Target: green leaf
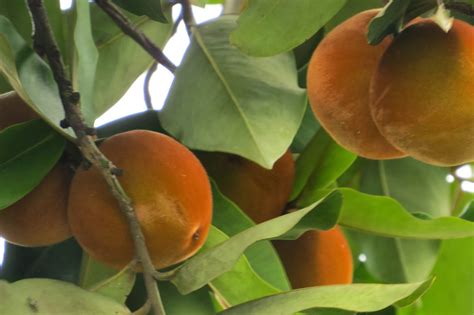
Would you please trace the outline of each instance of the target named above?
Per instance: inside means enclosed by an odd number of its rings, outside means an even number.
[[[79,285],[84,288],[88,289],[96,285],[117,274],[117,270],[110,267],[94,259],[85,253],[84,253],[82,257]]]
[[[160,0],[153,1],[145,0],[136,0],[132,1],[124,0],[112,0],[115,4],[132,13],[138,16],[142,16],[143,15],[147,16],[153,20],[160,22],[167,23],[168,21],[162,10],[162,5]]]
[[[31,17],[26,5],[26,1],[20,1],[0,0],[0,13],[11,21],[18,32],[31,48],[32,45],[32,30]],[[62,53],[66,53],[66,44],[65,35],[67,30],[64,15],[60,8],[60,1],[54,0],[42,0],[48,15],[48,20],[58,45]]]
[[[394,284],[390,285],[378,284],[366,284],[336,285],[316,287],[295,290],[263,298],[236,306],[218,313],[223,315],[264,314],[284,315],[291,314],[298,311],[319,307],[327,308],[329,307],[360,312],[366,312],[377,311],[395,303],[407,304],[412,302],[418,298],[430,287],[432,280],[409,284]]]
[[[425,164],[410,158],[387,161],[364,161],[361,179],[361,191],[374,194],[389,196],[397,200],[409,211],[413,214],[418,213],[427,215],[431,217],[448,216],[450,212],[451,194],[449,185],[446,180],[449,170],[445,168],[437,167]],[[434,241],[393,238],[388,238],[367,234],[358,234],[357,238],[363,253],[367,256],[367,268],[379,279],[385,282],[406,282],[419,281],[427,277],[437,258],[440,241]]]
[[[97,128],[97,133],[99,138],[106,138],[118,133],[121,133],[127,131],[139,129],[150,130],[166,134],[160,123],[158,119],[158,111],[147,110],[147,111],[135,114],[130,115],[113,121],[103,125]]]
[[[267,241],[263,241],[255,243],[244,252],[254,270],[265,280],[280,290],[289,290],[290,286],[283,266],[273,246]],[[243,231],[248,228],[255,226],[255,223],[229,199],[224,196],[218,189],[216,184],[212,181],[213,207],[213,225],[229,236],[233,236],[238,233]]]
[[[41,120],[35,120],[11,126],[5,129],[0,132],[0,187],[0,209],[5,208],[22,198],[41,182],[43,178],[53,167],[59,159],[63,151],[65,143],[64,139],[45,123]]]
[[[292,54],[286,54],[265,58],[258,58],[246,56],[228,42],[228,34],[236,27],[235,16],[226,16],[194,28],[194,38],[180,66],[175,74],[175,79],[168,96],[165,107],[160,114],[160,119],[164,128],[188,147],[208,151],[219,151],[237,154],[268,168],[287,150],[301,122],[305,108],[305,91],[297,86],[297,75]]]
[[[54,79],[50,68],[27,44],[24,39],[20,36],[12,24],[7,18],[0,16],[0,69],[8,80],[11,85],[32,108],[59,132],[69,137],[72,137],[72,128],[64,129],[59,125],[64,116],[64,112],[60,98],[57,85]]]
[[[205,287],[187,295],[181,295],[174,286],[169,282],[159,282],[159,288],[165,309],[167,315],[182,315],[186,314],[199,315],[214,315],[215,313],[214,308],[211,301],[209,288]]]
[[[81,108],[87,123],[92,126],[96,118],[93,110],[94,82],[96,67],[98,60],[98,52],[93,39],[91,25],[91,20],[89,7],[89,3],[85,1],[78,1],[75,5],[77,15],[74,33],[74,41],[76,52],[76,64],[78,90],[79,90],[81,97]]]
[[[316,120],[311,108],[309,104],[307,104],[303,119],[297,133],[294,138],[292,143],[290,149],[292,153],[301,153],[319,129],[321,124]]]
[[[358,156],[342,148],[321,128],[320,128],[301,154],[296,161],[296,167],[295,180],[290,200],[298,199],[298,204],[303,206],[311,203],[314,195],[321,189],[328,187],[331,184],[348,169]]]
[[[340,218],[339,223],[347,227],[366,232],[385,236],[424,239],[447,239],[460,238],[474,236],[474,223],[455,217],[441,217],[430,220],[426,220],[420,219],[412,215],[403,208],[401,204],[390,197],[369,195],[347,188],[340,188],[336,190],[343,194],[344,201]]]
[[[279,290],[273,287],[257,275],[249,264],[249,262],[245,256],[241,256],[232,268],[232,269],[228,271],[211,281],[210,285],[213,290],[221,299],[225,301],[227,305],[235,305],[265,296],[280,292]],[[220,244],[229,239],[224,233],[213,227],[204,247],[204,250],[212,248]]]
[[[474,305],[472,297],[474,296],[474,283],[473,279],[474,259],[474,237],[455,240],[449,240],[443,241],[440,254],[432,273],[437,278],[431,289],[422,298],[420,302],[406,308],[399,310],[398,315],[443,315],[447,314],[466,315],[470,315],[474,313]]]
[[[136,273],[132,271],[128,266],[119,272],[115,274],[115,275],[96,284],[93,287],[89,288],[89,291],[95,292],[107,297],[109,297],[116,301],[120,303],[124,303],[131,291],[135,283]]]
[[[383,2],[379,0],[347,0],[347,1],[343,8],[326,24],[324,28],[326,32],[330,32],[334,28],[349,18],[363,11],[376,8],[380,8]]]
[[[253,56],[270,56],[289,51],[303,42],[310,37],[326,24],[343,6],[347,0],[305,0],[289,1],[262,0],[258,1],[249,1],[248,7],[238,19],[238,26],[234,32],[230,34],[230,41],[244,52]]]
[[[334,193],[322,201],[300,210],[267,221],[245,230],[239,233],[228,240],[208,250],[203,251],[187,261],[181,266],[172,281],[178,288],[180,292],[185,293],[191,292],[201,287],[227,271],[231,270],[242,254],[250,245],[260,240],[265,240],[277,238],[282,239],[296,239],[306,231],[310,229],[322,229],[326,230],[332,227],[336,222],[339,215],[339,209],[341,202],[341,197],[339,193]]]
[[[86,291],[72,284],[56,280],[46,279],[25,279],[10,284],[4,281],[0,281],[0,314],[19,315],[60,315],[64,314],[73,315],[91,314],[98,315],[131,315],[130,311],[124,306],[106,297]]]
[[[93,103],[94,107],[91,111],[95,112],[95,117],[98,117],[115,104],[125,93],[131,85],[137,78],[141,74],[152,64],[153,60],[149,54],[131,38],[124,34],[106,14],[94,4],[90,4],[93,37],[99,52],[99,57],[96,69],[94,85],[94,99]],[[138,17],[130,14],[126,14],[128,18],[132,20],[135,26],[151,38],[158,47],[163,47],[171,35],[172,28],[172,24],[164,24],[156,22],[145,16]],[[171,13],[166,10],[167,17]]]
[[[368,36],[368,42],[373,45],[380,43],[386,36],[400,32],[405,23],[418,16],[431,10],[432,10],[438,6],[438,0],[391,0],[378,15],[373,19],[369,25]]]

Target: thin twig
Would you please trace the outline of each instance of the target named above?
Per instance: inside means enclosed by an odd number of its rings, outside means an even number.
[[[67,79],[61,55],[51,30],[47,15],[43,5],[43,0],[27,0],[28,6],[32,17],[34,28],[33,40],[35,49],[43,53],[47,58],[52,70],[54,78],[57,83],[66,118],[62,125],[72,127],[77,137],[76,144],[86,160],[96,167],[106,181],[112,194],[117,201],[121,211],[126,217],[134,244],[136,258],[141,264],[143,271],[149,301],[156,315],[164,315],[164,310],[158,290],[157,284],[154,278],[156,273],[145,243],[145,239],[131,201],[119,183],[117,176],[121,171],[100,152],[95,143],[94,129],[87,126],[79,105],[79,93],[73,91],[71,82]]]
[[[153,110],[153,106],[151,98],[150,88],[150,84],[151,78],[154,72],[156,71],[158,64],[159,63],[155,62],[150,67],[147,72],[145,77],[143,89],[144,89],[144,98],[147,109],[148,110]]]
[[[474,5],[462,2],[451,2],[445,4],[446,9],[457,11],[463,14],[470,16],[474,16]]]
[[[173,27],[171,32],[171,36],[173,36],[177,31],[177,29],[180,23],[183,19],[183,14],[182,10],[181,10],[177,18],[174,22]]]
[[[183,20],[186,26],[187,32],[190,37],[192,34],[192,29],[196,24],[193,13],[191,4],[189,0],[179,0],[180,4],[181,2],[182,10]]]
[[[159,63],[161,64],[171,72],[174,73],[176,66],[166,56],[159,47],[156,46],[140,29],[136,28],[128,18],[112,3],[108,0],[95,0],[96,4],[117,24],[124,33],[130,37],[142,47],[146,51]]]

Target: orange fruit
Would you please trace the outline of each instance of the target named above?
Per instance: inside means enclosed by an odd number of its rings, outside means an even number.
[[[351,250],[344,235],[339,227],[336,227],[327,231],[321,231],[313,230],[305,232],[301,237],[296,240],[286,241],[274,241],[274,244],[281,259],[293,288],[300,288],[314,286],[338,284],[348,284],[352,282],[352,275],[353,271]]]
[[[457,19],[447,34],[432,21],[426,20],[407,27],[402,33],[398,35],[383,55],[373,77],[371,87],[371,109],[373,118],[383,136],[396,147],[417,159],[434,165],[451,166],[473,161],[474,157],[474,27]]]
[[[0,235],[8,241],[8,242],[24,246],[45,246],[60,242],[70,237],[71,233],[68,225],[67,216],[67,194],[72,174],[64,164],[58,163],[43,179],[40,184],[24,197],[12,205],[0,211]]]
[[[8,207],[0,211],[0,236],[5,238],[8,242],[24,246],[44,246],[53,244],[64,240],[71,236],[67,220],[67,196],[70,180],[72,175],[69,169],[63,164],[58,163],[42,180],[39,185],[21,199]],[[0,95],[0,131],[5,128],[17,123],[28,121],[40,117],[14,92],[10,92]]]
[[[274,218],[282,214],[291,192],[295,171],[294,162],[290,151],[288,151],[275,162],[272,169],[266,169],[255,163],[242,157],[233,154],[213,152],[205,152],[199,153],[199,157],[209,174],[216,182],[221,192],[233,201],[253,220],[258,223]]]
[[[207,236],[212,216],[212,196],[207,174],[197,158],[185,147],[170,137],[156,132],[141,130],[134,130],[114,135],[103,142],[100,149],[115,165],[123,170],[123,175],[119,177],[119,181],[131,199],[144,234],[147,247],[155,268],[163,268],[181,262],[195,253],[203,244]],[[128,264],[134,257],[134,247],[126,219],[119,209],[118,204],[110,192],[105,181],[97,169],[93,168],[87,170],[79,169],[73,178],[69,195],[68,216],[73,235],[85,251],[92,257],[112,267],[121,268]]]
[[[372,120],[369,105],[369,91],[371,78],[381,56],[391,41],[390,37],[386,38],[383,42],[376,46],[369,45],[367,39],[368,24],[379,10],[368,10],[360,13],[346,20],[331,31],[321,42],[315,50],[308,66],[307,79],[307,91],[310,104],[315,115],[323,127],[333,138],[337,143],[348,150],[366,158],[375,159],[388,159],[402,157],[406,155],[394,147],[382,136]]]

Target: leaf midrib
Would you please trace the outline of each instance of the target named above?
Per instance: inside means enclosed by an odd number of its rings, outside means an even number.
[[[225,89],[233,103],[243,120],[245,125],[247,128],[258,152],[263,159],[266,160],[264,155],[259,146],[253,130],[252,129],[241,108],[240,102],[238,100],[231,90],[230,86],[224,76],[211,54],[205,45],[204,41],[198,28],[194,27],[192,29],[192,33],[198,44],[201,49],[209,62],[212,68],[220,80]]]
[[[38,147],[52,139],[54,135],[55,134],[51,133],[45,137],[34,145],[25,150],[23,150],[9,159],[1,163],[0,164],[0,171],[1,171],[10,163],[26,155],[32,151],[38,148]]]

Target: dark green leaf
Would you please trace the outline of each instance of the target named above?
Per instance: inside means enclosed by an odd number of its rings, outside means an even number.
[[[0,184],[0,209],[7,207],[20,199],[28,193],[41,182],[43,178],[53,167],[59,159],[63,151],[65,143],[64,139],[45,123],[41,120],[36,120],[14,125],[5,129],[0,132]]]
[[[311,0],[285,1],[265,0],[258,1],[250,1],[246,9],[239,18],[237,29],[231,34],[230,38],[231,42],[247,54],[255,56],[270,56],[289,51],[309,38],[326,24],[345,4],[346,0],[321,0],[317,1]]]
[[[164,128],[186,145],[194,149],[209,151],[219,151],[237,154],[268,168],[287,150],[301,122],[305,108],[305,91],[297,86],[296,70],[292,54],[286,54],[265,58],[250,57],[243,54],[229,43],[228,34],[236,27],[235,16],[226,16],[205,24],[193,29],[194,39],[178,69],[165,106],[160,115],[160,119]]]
[[[303,120],[293,141],[290,148],[292,153],[301,153],[319,129],[320,127],[319,122],[316,120],[310,105],[308,104],[306,108]]]
[[[163,13],[161,1],[159,0],[152,1],[148,0],[136,0],[132,1],[128,0],[113,0],[114,3],[126,10],[138,16],[142,16],[143,15],[147,16],[153,20],[160,22],[167,23],[168,21],[167,17]]]

